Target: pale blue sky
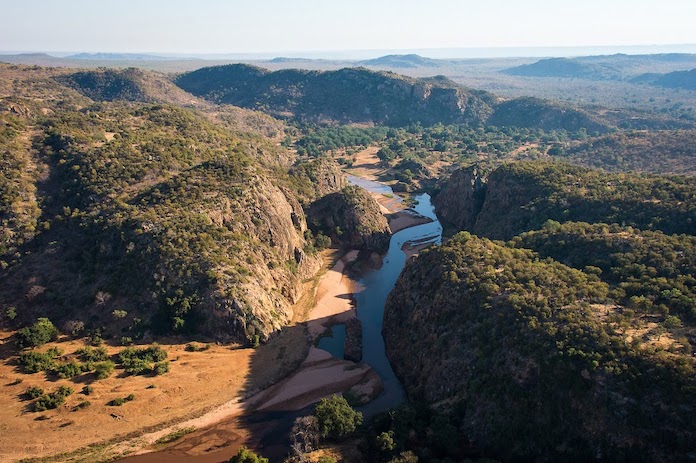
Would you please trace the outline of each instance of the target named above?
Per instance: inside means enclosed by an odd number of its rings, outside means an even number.
[[[468,47],[627,45],[696,43],[696,0],[461,0],[352,0],[348,1],[292,0],[190,0],[0,0],[0,50],[26,51],[149,52],[191,53],[247,53],[313,50],[400,49]]]

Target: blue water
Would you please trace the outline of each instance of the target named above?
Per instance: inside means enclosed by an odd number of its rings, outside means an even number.
[[[384,258],[382,267],[366,274],[359,280],[363,290],[355,294],[358,317],[362,323],[363,361],[372,367],[380,376],[384,385],[384,390],[376,399],[359,409],[369,418],[380,412],[398,406],[406,400],[405,391],[393,371],[386,355],[382,330],[384,306],[388,295],[393,288],[405,264],[406,256],[401,248],[407,242],[423,240],[437,244],[441,243],[442,228],[436,216],[428,194],[423,193],[414,198],[418,203],[412,208],[420,214],[433,219],[433,222],[401,230],[392,236],[388,252]],[[394,194],[389,186],[360,179],[359,184],[349,177],[349,182],[357,184],[370,191],[382,194]]]
[[[345,324],[338,324],[330,327],[330,331],[319,338],[318,347],[328,352],[333,356],[340,359],[344,359],[344,346],[346,335],[346,329]]]

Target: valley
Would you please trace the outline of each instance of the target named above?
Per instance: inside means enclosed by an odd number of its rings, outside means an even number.
[[[693,55],[577,58],[558,61],[518,59],[473,62],[427,59],[412,55],[345,63],[281,60],[183,68],[166,75],[146,56],[136,67],[96,67],[97,55],[63,59],[59,67],[0,63],[0,224],[1,417],[0,457],[3,461],[82,462],[228,461],[246,446],[273,461],[454,461],[585,460],[678,461],[694,453],[696,294],[696,123],[691,112],[696,98],[688,86],[668,87],[657,82],[690,80]],[[339,436],[319,430],[318,411],[332,395],[348,416],[359,411],[360,422]],[[619,89],[597,101],[584,100],[607,88]],[[640,104],[627,104],[627,94],[640,91]],[[658,94],[673,101],[644,103]]]

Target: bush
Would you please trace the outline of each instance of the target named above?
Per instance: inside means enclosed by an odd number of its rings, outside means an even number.
[[[126,403],[126,400],[123,398],[117,398],[113,399],[106,404],[109,406],[121,406]]]
[[[167,358],[167,352],[162,348],[156,345],[141,349],[130,347],[123,350],[119,353],[119,359],[128,374],[134,375],[145,374],[151,372],[156,372],[157,365],[153,365],[153,363],[159,364]],[[161,372],[165,366],[159,366]],[[168,369],[168,364],[166,368]]]
[[[190,343],[186,345],[185,350],[189,352],[199,352],[209,350],[211,346],[208,344],[201,345],[197,343]]]
[[[106,362],[97,363],[94,367],[94,372],[97,379],[99,380],[108,378],[112,373],[115,367],[114,362],[110,361],[104,361]]]
[[[362,413],[356,411],[352,408],[344,397],[338,395],[334,395],[328,398],[323,398],[316,407],[314,414],[318,421],[320,433],[322,437],[328,437],[338,439],[346,436],[354,432],[358,426],[362,424]]]
[[[121,406],[126,403],[134,400],[135,398],[134,394],[129,394],[128,396],[121,398],[117,398],[113,399],[106,404],[109,406]]]
[[[229,463],[268,463],[268,459],[258,455],[254,452],[243,446],[239,450],[236,455],[232,457],[229,461]]]
[[[170,367],[169,362],[159,362],[154,365],[154,367],[153,371],[155,375],[162,375],[168,372]]]
[[[35,399],[43,395],[44,391],[43,389],[35,386],[31,386],[25,391],[25,395],[31,399]]]
[[[87,408],[91,406],[91,402],[86,400],[77,404],[73,409],[73,411],[77,411],[78,410]]]
[[[44,371],[51,370],[55,365],[55,361],[54,359],[60,355],[60,351],[56,348],[52,348],[43,353],[33,351],[22,353],[19,357],[19,363],[27,373],[36,373],[40,371]]]
[[[87,385],[82,388],[82,394],[86,395],[90,395],[94,390],[93,386]]]
[[[45,344],[56,339],[59,334],[58,330],[48,318],[39,318],[34,325],[20,329],[17,334],[17,344],[20,348],[37,347]]]
[[[55,374],[62,378],[71,378],[79,375],[88,370],[87,366],[74,361],[68,363],[56,364],[55,363],[51,371]]]
[[[316,249],[321,250],[328,248],[331,246],[332,242],[330,237],[321,233],[318,233],[315,239],[315,245]]]
[[[107,350],[103,347],[99,347],[95,349],[89,346],[87,346],[76,351],[76,354],[80,357],[82,361],[87,362],[99,362],[106,361],[109,357]]]
[[[66,398],[73,393],[73,389],[66,386],[61,386],[54,392],[40,396],[34,405],[34,411],[38,412],[56,408],[64,403]]]

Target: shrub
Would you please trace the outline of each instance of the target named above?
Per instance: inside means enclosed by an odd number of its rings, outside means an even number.
[[[31,399],[35,399],[43,395],[44,391],[41,387],[31,386],[25,391],[25,395]]]
[[[66,398],[73,393],[73,389],[66,386],[61,386],[54,392],[40,396],[34,405],[34,411],[38,412],[56,408],[64,403]]]
[[[151,365],[154,363],[161,362],[167,358],[167,352],[162,348],[156,345],[141,349],[130,347],[123,350],[119,353],[119,359],[128,374],[136,375],[148,373],[155,370],[156,366]]]
[[[323,398],[316,407],[314,414],[318,421],[321,437],[342,438],[354,432],[358,426],[362,424],[362,413],[356,411],[352,408],[344,397],[338,395],[334,395],[328,398]]]
[[[99,362],[106,361],[109,357],[107,350],[103,347],[99,347],[95,349],[89,346],[84,347],[75,352],[80,357],[82,361],[87,362]]]
[[[153,370],[155,375],[162,375],[168,372],[170,367],[169,362],[159,362],[154,365],[154,369]]]
[[[155,441],[155,444],[163,444],[172,442],[179,439],[185,435],[195,431],[197,429],[194,427],[189,427],[185,428],[181,428],[174,431],[167,435],[162,437]]]
[[[129,346],[133,344],[133,340],[132,337],[124,336],[120,338],[120,344],[123,346]]]
[[[93,386],[87,385],[83,387],[81,392],[85,395],[90,395],[94,390]]]
[[[209,349],[210,349],[210,345],[207,344],[201,345],[197,343],[190,343],[186,345],[185,350],[189,352],[198,352],[205,351]]]
[[[331,238],[321,233],[318,233],[315,239],[315,246],[318,250],[322,250],[330,247],[332,243]]]
[[[39,318],[34,325],[20,329],[17,334],[17,344],[20,348],[37,347],[45,344],[57,338],[59,334],[58,330],[48,318]]]
[[[113,399],[106,404],[109,406],[121,406],[126,403],[125,399],[121,398],[117,398]]]
[[[60,355],[60,351],[56,348],[52,348],[43,353],[33,351],[22,353],[19,357],[19,363],[27,373],[36,373],[40,371],[44,371],[51,370],[55,365],[55,361],[54,359]]]
[[[74,360],[68,363],[56,364],[55,363],[51,371],[55,374],[62,378],[71,378],[79,375],[88,370],[86,366],[77,362],[76,363]]]
[[[87,408],[91,406],[91,402],[86,400],[77,404],[73,409],[73,411],[77,411],[78,410]]]
[[[94,371],[96,378],[100,380],[108,378],[112,373],[115,367],[114,362],[110,361],[107,361],[98,363],[94,366]]]
[[[123,319],[127,316],[127,312],[125,310],[121,310],[117,309],[112,312],[112,317],[116,320]]]
[[[236,455],[232,457],[229,461],[229,463],[268,463],[268,459],[261,456],[243,446],[238,450]]]

